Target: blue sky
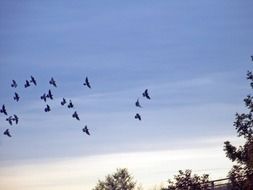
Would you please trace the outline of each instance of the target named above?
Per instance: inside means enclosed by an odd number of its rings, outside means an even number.
[[[10,113],[16,113],[20,118],[20,122],[17,126],[9,127],[4,115],[0,116],[1,131],[9,128],[14,137],[9,139],[2,135],[0,137],[0,166],[4,172],[0,172],[2,178],[0,185],[9,190],[16,188],[6,184],[14,180],[14,174],[18,179],[21,168],[30,165],[39,168],[47,164],[48,172],[52,170],[51,166],[57,164],[62,168],[63,173],[72,167],[83,168],[83,173],[73,172],[79,181],[72,189],[94,188],[97,179],[119,167],[128,167],[146,189],[165,180],[177,170],[190,168],[211,173],[215,166],[222,167],[212,178],[224,177],[231,164],[225,157],[222,146],[224,141],[230,139],[237,143],[233,122],[235,113],[244,110],[242,99],[251,91],[245,77],[246,71],[252,68],[250,57],[253,52],[252,1],[198,1],[83,1],[79,0],[69,1],[1,1],[0,3],[0,87],[0,104],[5,104]],[[61,97],[71,98],[82,121],[78,122],[71,118],[72,111],[60,106]],[[39,97],[50,88],[56,100],[49,102],[53,110],[47,114],[43,112],[45,105]],[[44,181],[48,188],[56,187],[62,190],[63,179],[57,174],[54,182]],[[23,88],[24,83],[32,74],[38,81],[38,87]],[[18,182],[20,188],[29,189],[27,184],[34,183],[37,189],[43,188],[32,179],[26,183]],[[138,160],[147,160],[142,168],[127,157],[133,155]],[[148,87],[152,100],[141,99],[141,94]],[[87,124],[90,129],[91,137],[85,136],[80,129]],[[86,89],[82,84],[88,75],[93,89]],[[53,75],[59,87],[55,90],[48,82]],[[108,162],[117,163],[121,154],[122,163],[102,168],[99,164],[103,165]],[[91,175],[84,172],[87,165],[76,165],[76,159],[81,163],[87,161]],[[15,90],[20,94],[21,100],[17,103],[12,100]],[[142,123],[134,120],[135,112],[140,112],[143,118]],[[44,176],[40,172],[29,169],[27,175]],[[143,109],[138,109],[133,105],[139,96]],[[13,78],[19,85],[17,89],[13,89],[9,86]],[[185,149],[193,160],[180,157]],[[201,157],[210,151],[217,156],[205,158]],[[178,163],[169,164],[171,157],[177,157]],[[142,175],[145,170],[153,171],[154,175]],[[196,163],[204,162],[200,169]],[[150,160],[145,157],[155,155]],[[165,161],[158,158],[166,156]],[[6,175],[12,170],[12,175]],[[183,158],[184,165],[180,163]]]

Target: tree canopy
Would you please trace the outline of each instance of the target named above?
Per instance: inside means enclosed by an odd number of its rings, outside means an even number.
[[[114,173],[110,175],[107,175],[104,181],[99,180],[96,186],[93,190],[132,190],[135,188],[136,184],[132,176],[131,176],[126,168],[122,168],[124,169],[116,169],[118,170]]]
[[[167,188],[163,188],[162,190],[205,190],[208,188],[209,180],[209,175],[205,174],[201,176],[200,176],[196,174],[192,174],[192,171],[190,170],[185,170],[185,172],[181,170],[179,170],[179,174],[174,176],[174,180],[173,181],[169,179],[168,182],[169,184]]]
[[[245,105],[248,110],[248,113],[236,113],[235,117],[234,126],[237,131],[238,137],[243,137],[245,140],[245,144],[238,147],[233,146],[229,141],[224,142],[224,150],[226,153],[226,155],[231,161],[236,163],[231,170],[228,175],[232,184],[233,189],[253,189],[253,115],[252,117],[253,109],[253,96],[249,93],[244,100]],[[247,71],[247,79],[250,80],[250,85],[253,90],[253,75],[251,71]]]

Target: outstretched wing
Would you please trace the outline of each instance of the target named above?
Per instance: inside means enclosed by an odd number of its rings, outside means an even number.
[[[90,83],[87,76],[86,79],[87,80],[85,80],[88,87],[88,88],[92,88],[91,87]]]
[[[141,107],[140,103],[138,98],[135,104],[136,106],[141,108],[142,106]]]
[[[35,87],[37,84],[37,83],[34,77],[32,75],[31,77],[31,81],[30,82],[34,83]]]
[[[16,88],[17,86],[17,84],[15,80],[12,80],[12,82],[11,87],[12,87]]]
[[[48,82],[51,84],[55,87],[57,87],[56,82],[53,77],[52,77],[50,81]]]
[[[50,89],[48,92],[48,93],[47,97],[51,99],[53,99],[53,96]]]
[[[63,105],[67,102],[66,101],[64,97],[62,101],[61,100],[61,105]]]
[[[89,130],[87,127],[87,125],[85,125],[84,129],[83,127],[83,132],[84,132],[88,135],[90,135]]]
[[[46,102],[46,94],[44,93],[40,98],[45,101],[43,102]]]
[[[0,112],[6,114],[4,115],[8,115],[4,104],[2,106],[2,110],[1,108]]]
[[[11,126],[12,124],[12,116],[9,116],[6,120],[8,121]]]
[[[140,114],[137,113],[135,116],[135,119],[141,120],[141,118]]]
[[[19,119],[18,116],[14,114],[14,119],[16,124],[18,124]]]
[[[6,129],[3,134],[9,137],[11,137],[10,132],[9,134],[9,129]]]
[[[19,101],[19,97],[20,99],[19,95],[15,92],[14,100]]]
[[[85,78],[85,83],[82,84],[86,86],[89,88],[91,88],[91,87],[88,77]]]

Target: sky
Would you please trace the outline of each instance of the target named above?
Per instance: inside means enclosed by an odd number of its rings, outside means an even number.
[[[225,156],[223,149],[223,142],[229,140],[236,145],[241,143],[242,139],[237,138],[233,124],[235,113],[244,111],[243,98],[250,93],[249,84],[246,80],[246,72],[252,68],[253,40],[252,10],[253,2],[249,0],[242,1],[230,0],[219,1],[195,0],[184,1],[176,0],[105,1],[89,0],[34,1],[0,0],[0,105],[5,104],[8,113],[18,115],[20,120],[17,125],[10,126],[6,120],[6,116],[0,115],[1,134],[9,127],[12,138],[0,134],[0,188],[7,190],[73,189],[71,190],[92,189],[100,179],[120,168],[127,168],[137,181],[146,189],[166,184],[167,179],[172,178],[179,170],[191,169],[197,174],[208,173],[211,179],[225,178],[232,164]],[[55,100],[47,100],[52,109],[49,113],[44,112],[45,104],[39,97],[51,88]],[[75,109],[69,109],[59,104],[63,97],[73,102]],[[36,78],[38,85],[24,88],[24,83],[32,75]],[[143,99],[142,94],[145,89],[149,89],[151,100]],[[86,124],[92,134],[88,137],[81,130]],[[87,75],[93,88],[89,89],[83,84]],[[71,116],[75,110],[79,113],[80,121],[76,120]],[[57,88],[49,84],[51,76],[56,80]],[[21,97],[19,102],[13,101],[14,91]],[[135,108],[135,101],[139,98],[143,108]],[[136,113],[141,113],[142,122],[133,118]],[[10,86],[14,78],[19,86],[15,89]]]

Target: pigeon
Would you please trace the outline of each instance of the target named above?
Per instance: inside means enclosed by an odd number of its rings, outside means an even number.
[[[72,117],[78,119],[76,120],[80,120],[80,119],[76,111],[75,111],[73,115],[72,116]]]
[[[49,105],[46,105],[46,108],[43,110],[46,112],[52,111],[51,110]]]
[[[18,93],[15,92],[15,96],[12,98],[18,102],[20,98],[18,94]]]
[[[26,82],[24,86],[26,88],[30,86],[30,84],[28,80],[26,80]]]
[[[84,132],[88,135],[90,135],[89,130],[87,127],[87,125],[85,125],[85,127],[81,130]]]
[[[6,118],[6,122],[7,120],[11,126],[12,124],[12,116],[8,116],[10,117]]]
[[[74,106],[71,100],[70,99],[68,106],[68,108],[73,108]]]
[[[5,113],[3,114],[8,115],[4,104],[2,105],[2,109],[0,109],[0,113]]]
[[[11,119],[13,120],[11,121],[15,121],[16,124],[18,124],[19,119],[17,115],[14,114],[13,116],[15,117]]]
[[[141,122],[141,118],[140,114],[137,113],[135,116],[135,119],[139,119]]]
[[[143,107],[140,105],[139,98],[138,98],[135,104],[136,106],[137,107],[141,107],[139,108]]]
[[[37,85],[37,83],[34,77],[32,75],[31,78],[30,83],[33,83],[36,87]]]
[[[53,78],[53,76],[49,82],[49,84],[54,85],[52,86],[57,87],[56,82]]]
[[[62,106],[66,104],[66,101],[64,97],[63,100],[62,99],[61,104]]]
[[[148,93],[148,89],[147,89],[143,92],[142,96],[143,94],[143,97],[146,97],[147,99],[151,99]]]
[[[6,129],[3,134],[9,137],[11,137],[9,130],[10,129]]]
[[[16,88],[17,86],[17,84],[15,80],[12,80],[12,82],[11,87]]]
[[[88,78],[89,77],[86,77],[85,82],[84,84],[83,82],[83,85],[89,87],[87,88],[91,88]]]
[[[43,102],[46,102],[46,99],[47,97],[45,93],[39,98],[45,101]]]
[[[53,97],[53,94],[52,96],[51,90],[49,90],[47,95],[46,96],[46,97],[51,99],[52,101]]]

